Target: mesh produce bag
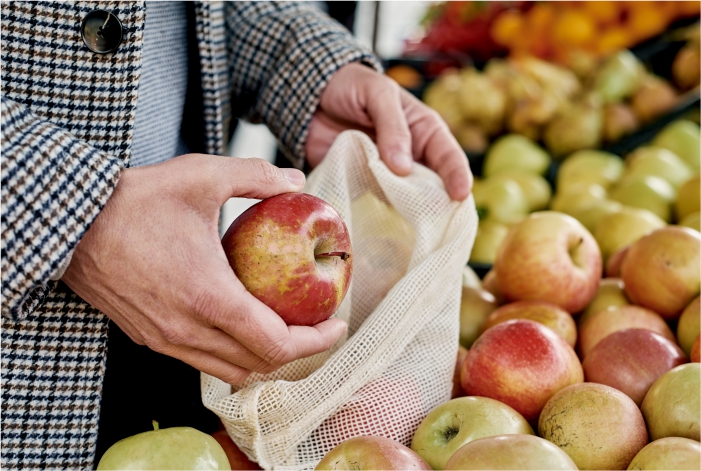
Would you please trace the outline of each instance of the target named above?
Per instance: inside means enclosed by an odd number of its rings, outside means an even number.
[[[203,372],[201,385],[203,404],[219,416],[231,437],[242,450],[265,469],[313,469],[326,453],[343,441],[357,435],[381,435],[409,445],[415,429],[430,410],[450,398],[458,341],[462,270],[468,259],[476,233],[477,217],[472,197],[461,203],[450,200],[438,175],[418,164],[410,177],[397,177],[381,161],[375,144],[364,134],[349,130],[338,137],[325,159],[309,176],[305,191],[326,200],[341,214],[350,232],[353,247],[354,267],[350,290],[335,315],[349,324],[348,332],[329,351],[291,363],[268,375],[253,373],[244,384],[233,387]]]

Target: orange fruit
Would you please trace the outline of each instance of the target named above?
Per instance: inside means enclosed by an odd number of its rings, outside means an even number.
[[[524,20],[521,12],[513,10],[506,10],[500,14],[491,25],[490,32],[492,39],[499,44],[505,46],[512,46],[518,41],[524,31]]]
[[[664,31],[667,26],[669,21],[665,14],[659,10],[657,6],[651,2],[637,2],[629,6],[628,14],[628,18],[626,23],[626,27],[637,40],[644,40],[659,34]]]
[[[596,39],[596,52],[602,56],[607,56],[612,54],[617,51],[627,48],[635,42],[635,39],[628,30],[620,27],[612,27],[602,32]]]
[[[697,15],[701,12],[701,2],[697,1],[682,1],[678,2],[675,2],[677,10],[677,14],[682,17],[692,16]]]
[[[526,22],[529,28],[529,31],[536,32],[542,32],[553,24],[557,14],[554,6],[550,3],[536,3],[526,14]]]
[[[620,19],[621,14],[621,10],[618,2],[608,1],[585,1],[581,3],[581,8],[589,14],[598,24],[603,25],[614,23]]]
[[[591,42],[594,38],[596,34],[596,25],[593,19],[584,10],[566,10],[561,12],[556,19],[552,35],[554,42],[564,46],[582,46]]]

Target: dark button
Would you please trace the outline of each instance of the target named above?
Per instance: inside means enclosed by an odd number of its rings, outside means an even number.
[[[123,28],[121,23],[117,16],[112,13],[105,10],[94,10],[85,16],[82,23],[81,30],[82,39],[87,47],[93,52],[102,54],[116,51],[122,41],[123,33]]]

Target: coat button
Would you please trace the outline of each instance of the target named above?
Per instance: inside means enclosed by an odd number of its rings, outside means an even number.
[[[84,17],[81,28],[81,36],[87,48],[96,53],[102,54],[116,51],[122,41],[123,33],[123,28],[121,23],[117,16],[110,12],[98,9],[89,13]]]

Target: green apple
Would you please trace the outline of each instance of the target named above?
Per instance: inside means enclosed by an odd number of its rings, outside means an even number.
[[[528,213],[528,206],[526,198],[520,186],[514,180],[508,179],[502,179],[494,181],[487,179],[474,187],[473,192],[476,207],[481,220],[490,220],[507,224],[513,224],[518,222],[524,218]]]
[[[630,470],[690,470],[701,469],[701,445],[698,441],[680,437],[667,437],[653,441],[644,447],[632,460],[627,469]]]
[[[594,297],[581,315],[577,320],[577,325],[581,327],[586,320],[594,314],[600,311],[606,310],[610,307],[623,306],[631,304],[625,293],[623,281],[619,278],[604,278],[599,281],[599,286]]]
[[[453,399],[440,405],[431,411],[422,421],[414,434],[410,448],[417,453],[435,470],[443,469],[450,458],[460,447],[476,439],[492,436],[508,434],[525,434],[534,435],[533,429],[523,417],[512,408],[496,400],[484,397],[470,396]]]
[[[617,212],[623,207],[620,203],[606,199],[600,199],[592,199],[589,204],[578,207],[571,210],[571,215],[581,223],[582,223],[589,232],[593,233],[598,222],[603,216]]]
[[[701,212],[696,212],[688,215],[683,219],[679,223],[680,226],[687,227],[695,230],[701,232]]]
[[[653,230],[663,227],[667,224],[656,215],[648,210],[623,206],[618,212],[603,216],[596,225],[594,235],[602,253],[605,263],[611,255],[620,249],[631,244]]]
[[[678,190],[675,203],[675,214],[678,221],[680,221],[690,214],[701,211],[701,174],[696,174],[681,185]]]
[[[681,348],[687,356],[690,356],[691,348],[694,342],[701,332],[701,303],[700,298],[698,295],[683,311],[678,321],[676,334],[678,343]]]
[[[526,198],[530,212],[541,210],[547,208],[552,192],[550,185],[547,180],[540,175],[532,173],[527,173],[505,172],[490,177],[490,180],[511,179],[517,182],[522,190]]]
[[[660,132],[652,141],[653,145],[669,149],[682,159],[691,168],[696,171],[701,170],[701,134],[699,125],[688,120],[681,119],[671,123],[664,128]]]
[[[492,264],[496,258],[497,252],[502,242],[508,233],[509,229],[508,226],[502,223],[487,219],[479,222],[478,229],[470,257],[470,262],[475,263],[479,263]]]
[[[554,211],[560,212],[571,215],[588,207],[598,204],[606,199],[606,191],[600,184],[581,182],[559,189],[555,196],[551,201],[550,208]]]
[[[624,165],[622,159],[616,155],[607,152],[596,150],[580,150],[572,154],[563,162],[558,171],[557,180],[557,184],[558,192],[561,188],[565,188],[574,183],[581,182],[598,184],[606,188],[610,186],[618,180],[622,174]]]
[[[652,212],[665,221],[670,222],[672,213],[672,207],[675,197],[675,190],[667,181],[659,177],[647,175],[629,175],[622,179],[610,192],[610,198],[623,204],[632,207],[646,209]]]
[[[693,175],[691,168],[680,158],[670,150],[662,147],[650,146],[641,146],[627,156],[624,175],[648,175],[660,177],[664,179],[677,189]]]
[[[450,470],[578,470],[577,466],[565,452],[554,444],[537,436],[520,434],[512,434],[478,439],[462,446],[459,450],[454,453],[444,469]]]
[[[175,427],[159,429],[158,424],[154,421],[154,430],[145,432],[120,440],[109,448],[102,457],[96,469],[101,470],[231,470],[226,453],[216,439],[191,427]]]
[[[548,153],[540,147],[533,141],[524,136],[516,134],[508,134],[499,138],[495,142],[489,149],[485,158],[483,173],[485,177],[507,172],[522,172],[543,175],[549,167],[551,159]]]
[[[472,288],[463,286],[462,291],[460,313],[460,344],[466,348],[470,348],[475,340],[479,337],[482,325],[487,316],[499,306],[494,296],[489,292],[480,288]]]
[[[676,367],[659,377],[648,391],[642,404],[641,409],[648,427],[651,440],[674,436],[700,441],[701,396],[699,392],[701,387],[701,363],[689,363]]]

